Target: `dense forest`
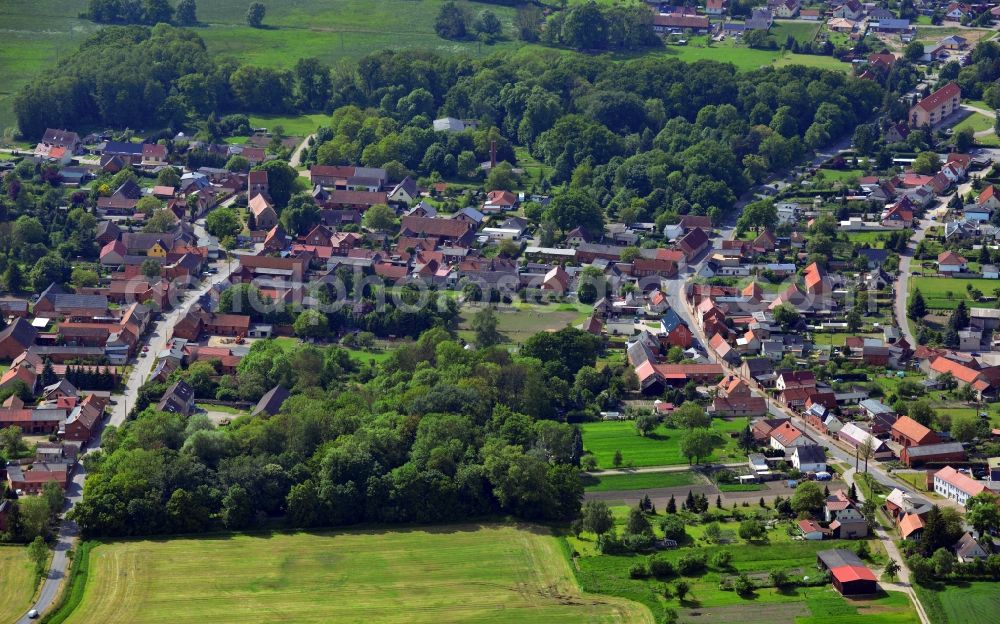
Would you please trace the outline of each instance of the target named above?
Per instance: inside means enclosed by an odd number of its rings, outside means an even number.
[[[414,345],[402,348],[378,368],[354,364],[342,349],[305,346],[288,352],[272,341],[257,342],[239,366],[236,382],[254,399],[279,383],[293,392],[275,417],[241,417],[226,428],[216,428],[203,416],[186,417],[147,408],[119,429],[110,426],[104,433],[101,450],[88,456],[85,499],[71,512],[87,535],[133,535],[200,531],[218,527],[241,528],[281,517],[291,526],[343,525],[364,522],[424,522],[457,520],[501,512],[528,519],[568,519],[578,513],[583,492],[577,466],[583,449],[579,430],[564,421],[575,411],[591,409],[598,394],[622,391],[635,380],[627,368],[594,369],[599,348],[597,339],[579,330],[569,328],[531,337],[517,356],[500,347],[471,351],[455,341],[445,329],[429,329]],[[174,374],[201,390],[201,384],[210,383],[200,364]]]

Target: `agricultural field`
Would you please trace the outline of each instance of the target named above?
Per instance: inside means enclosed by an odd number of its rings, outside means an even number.
[[[1000,612],[1000,592],[998,592],[996,583],[984,582],[966,582],[961,584],[943,586],[938,590],[915,586],[920,599],[932,624],[993,624],[996,620],[996,614]]]
[[[558,541],[547,529],[531,527],[454,525],[425,529],[352,532],[239,535],[218,538],[115,542],[98,545],[91,551],[89,576],[82,601],[65,622],[74,624],[100,622],[240,623],[250,621],[291,622],[444,622],[633,622],[652,621],[643,607],[616,598],[582,595]]]
[[[967,297],[967,284],[987,295],[992,295],[994,291],[1000,287],[1000,283],[996,280],[974,278],[924,277],[911,277],[909,287],[911,294],[915,289],[919,288],[929,309],[954,309],[960,300],[965,300],[967,305],[974,305]]]
[[[88,0],[4,0],[0,5],[0,35],[4,39],[0,49],[0,76],[4,77],[0,84],[0,132],[15,123],[13,112],[13,98],[17,91],[34,77],[73,51],[85,37],[99,28],[96,24],[78,18],[78,14],[86,8]]]
[[[21,546],[0,546],[0,622],[13,622],[31,606],[36,587],[37,578],[25,547]]]
[[[687,62],[703,60],[731,63],[740,71],[750,71],[769,65],[781,66],[797,64],[812,67],[845,71],[850,69],[850,65],[830,56],[807,55],[777,50],[763,50],[734,45],[731,40],[720,42],[708,42],[707,38],[691,38],[686,46],[668,45],[664,50],[652,52],[647,54],[672,56]]]
[[[664,488],[686,486],[706,482],[702,477],[689,471],[677,472],[641,473],[614,475],[587,474],[582,477],[586,492],[625,491]]]
[[[689,463],[681,452],[680,445],[684,433],[683,429],[671,429],[662,424],[644,438],[637,434],[632,421],[610,421],[581,424],[584,450],[591,453],[596,457],[599,467],[608,469],[613,467],[613,458],[616,451],[621,450],[624,465],[637,467],[661,465],[680,465]],[[726,445],[716,450],[706,461],[730,463],[745,459],[745,454],[738,446],[736,437],[747,424],[745,418],[729,419],[712,419],[712,429],[725,437]]]

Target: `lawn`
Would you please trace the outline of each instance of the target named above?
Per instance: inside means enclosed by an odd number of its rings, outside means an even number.
[[[890,231],[856,231],[845,233],[849,241],[856,244],[866,243],[873,248],[884,248],[884,242]]]
[[[650,614],[638,605],[612,598],[582,595],[558,541],[546,528],[502,526],[444,526],[425,529],[222,536],[218,538],[115,542],[95,546],[90,555],[91,566],[82,601],[66,621],[74,624],[96,622],[241,623],[251,621],[286,622],[581,622],[651,622]]]
[[[837,170],[839,169],[824,169],[817,170],[817,176],[814,176],[814,181],[819,174],[822,173],[822,179],[827,181],[842,182],[852,182],[863,175],[864,171],[857,169]]]
[[[27,553],[27,549],[23,546],[0,546],[0,622],[12,622],[25,613],[31,606],[35,590],[37,579]]]
[[[196,408],[201,410],[231,414],[237,416],[242,416],[247,414],[247,411],[225,405],[217,405],[201,403],[196,403]]]
[[[574,304],[553,304],[544,305],[540,304],[518,304],[514,307],[504,306],[497,307],[498,331],[511,342],[522,343],[535,334],[546,331],[555,331],[570,325],[580,325],[592,311],[592,306],[581,306]],[[472,319],[481,308],[475,306],[467,305],[462,307],[460,318],[459,329],[464,339],[474,341],[474,335],[470,332]]]
[[[994,120],[988,116],[975,112],[964,119],[959,123],[954,126],[954,131],[957,132],[970,127],[975,132],[994,128]]]
[[[253,128],[265,127],[270,131],[278,125],[283,126],[284,136],[294,136],[305,137],[313,133],[318,127],[329,124],[329,116],[321,114],[312,114],[310,115],[288,116],[249,116],[250,123]]]
[[[693,485],[702,481],[700,477],[689,471],[682,472],[640,473],[621,475],[609,475],[605,476],[588,474],[583,476],[585,491],[591,492],[624,491],[676,487]]]
[[[972,305],[972,302],[968,301],[966,288],[968,284],[988,295],[992,295],[994,290],[1000,287],[1000,281],[994,280],[974,278],[928,277],[910,277],[910,293],[919,288],[929,308],[942,309],[954,309],[960,300],[966,300],[966,305]],[[951,297],[947,296],[950,291]]]
[[[681,452],[680,443],[684,433],[682,429],[670,429],[662,424],[648,436],[642,437],[635,432],[634,423],[627,421],[606,421],[581,424],[584,450],[595,455],[600,468],[612,468],[615,451],[621,450],[624,465],[637,467],[661,465],[679,465],[689,463]],[[745,458],[745,453],[738,448],[737,441],[731,434],[738,434],[747,424],[745,419],[738,418],[733,420],[713,419],[711,428],[725,437],[727,444],[702,461],[731,463]]]
[[[775,21],[770,31],[771,36],[779,45],[783,45],[790,35],[800,44],[810,42],[814,40],[822,24],[818,21],[813,22],[793,20],[794,21]]]

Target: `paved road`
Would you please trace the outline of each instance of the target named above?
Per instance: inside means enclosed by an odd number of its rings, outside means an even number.
[[[309,147],[309,141],[314,139],[317,136],[314,134],[310,134],[300,144],[292,154],[290,158],[289,165],[294,168],[296,168],[301,165],[301,159],[302,153]]]
[[[904,252],[900,254],[899,268],[894,289],[894,311],[897,325],[903,336],[913,349],[918,345],[907,321],[906,309],[909,296],[909,279],[911,272],[911,263],[917,244],[925,238],[927,228],[936,223],[928,219],[919,219],[913,235]]]
[[[211,288],[213,281],[207,281],[197,289],[187,292],[179,305],[173,310],[162,316],[154,325],[148,342],[149,350],[148,355],[137,359],[127,380],[122,394],[113,396],[114,403],[107,424],[118,426],[125,422],[130,407],[135,405],[139,388],[149,375],[155,362],[155,354],[165,348],[167,336],[171,334],[174,326],[187,312],[196,301]],[[53,557],[39,596],[32,608],[42,614],[51,607],[59,594],[68,570],[69,561],[66,553],[75,546],[78,534],[76,523],[64,518],[60,523]],[[86,472],[81,460],[75,467],[67,493],[63,515],[82,499]],[[227,278],[231,272],[227,262],[216,263],[219,272],[214,278],[215,284]],[[82,449],[83,453],[99,448],[100,444],[98,439]],[[29,624],[34,621],[24,615],[17,624]],[[201,227],[196,226],[196,234]],[[200,235],[206,235],[202,230]]]

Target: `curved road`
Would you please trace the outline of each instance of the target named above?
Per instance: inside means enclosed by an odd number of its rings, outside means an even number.
[[[218,261],[215,265],[219,272],[213,281],[207,281],[196,290],[186,292],[180,303],[171,311],[164,315],[153,325],[149,335],[149,351],[146,357],[136,358],[122,394],[113,396],[114,402],[110,415],[105,425],[119,426],[124,423],[128,413],[129,405],[134,406],[139,388],[151,372],[156,359],[155,354],[165,348],[167,340],[175,325],[201,296],[208,292],[212,285],[228,278],[230,272],[229,263]],[[42,615],[52,607],[60,593],[69,565],[68,551],[74,547],[78,536],[78,528],[74,522],[65,518],[65,513],[82,499],[86,473],[81,459],[74,468],[67,491],[67,496],[51,563],[38,597],[32,608]],[[81,450],[81,455],[100,447],[99,436]],[[16,624],[29,624],[33,621],[25,614]],[[201,236],[207,235],[201,227],[196,225],[196,232]]]

